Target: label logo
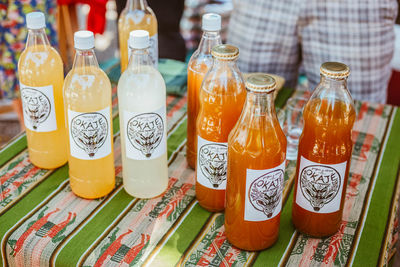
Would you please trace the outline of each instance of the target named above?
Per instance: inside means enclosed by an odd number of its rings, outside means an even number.
[[[142,152],[142,154],[149,158],[160,143],[162,139],[164,131],[164,124],[161,116],[156,113],[145,113],[133,117],[128,121],[127,126],[127,135],[129,140],[133,147]]]
[[[199,167],[204,176],[210,181],[214,188],[218,188],[221,183],[226,180],[227,168],[227,151],[228,149],[226,145],[218,144],[206,144],[201,147],[198,155],[199,159]]]
[[[250,202],[255,209],[259,211],[264,213],[268,218],[271,218],[274,212],[280,201],[284,184],[284,174],[283,170],[279,169],[263,175],[256,179],[252,182],[249,188],[249,194],[248,194]]]
[[[108,127],[108,123],[106,117],[99,113],[96,112],[92,113],[84,113],[79,115],[75,117],[71,120],[71,135],[76,145],[82,149],[87,153],[89,157],[94,157],[99,148],[105,143],[109,131]]]
[[[25,118],[31,123],[32,127],[36,130],[42,122],[43,123],[50,116],[51,106],[49,98],[44,94],[38,90],[31,88],[23,88],[21,91],[21,97],[23,104],[23,109],[25,114]]]
[[[309,202],[313,208],[317,212],[326,204],[333,200],[337,194],[339,190],[341,183],[341,177],[338,171],[331,167],[327,166],[314,165],[310,165],[303,169],[300,175],[300,185],[301,191],[303,195]]]

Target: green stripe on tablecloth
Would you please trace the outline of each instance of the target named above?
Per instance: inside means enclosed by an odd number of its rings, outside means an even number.
[[[291,221],[291,216],[293,197],[293,188],[282,210],[281,217],[279,235],[278,241],[270,248],[259,253],[258,257],[254,263],[254,266],[265,266],[268,262],[268,266],[278,266],[279,263],[290,242],[290,240],[295,231],[295,229]]]
[[[172,266],[176,264],[190,245],[195,239],[197,235],[204,225],[209,217],[212,213],[207,211],[201,207],[197,202],[192,209],[173,234],[168,240],[154,259],[150,265],[161,266],[162,263],[167,266]]]
[[[126,207],[134,198],[127,194],[123,188],[115,196],[111,201],[101,208],[97,214],[70,240],[68,242],[61,250],[56,259],[56,266],[60,266],[66,263],[69,263],[71,267],[76,265],[82,255],[99,236],[104,232],[105,228],[112,224],[114,220]]]
[[[185,141],[186,137],[187,123],[187,119],[185,118],[177,127],[170,135],[167,141],[168,145],[168,159],[176,149]]]
[[[392,198],[392,194],[387,194],[389,188],[391,191],[395,183],[395,179],[387,179],[395,177],[399,167],[400,161],[400,144],[398,141],[400,134],[400,111],[397,107],[392,119],[392,124],[383,155],[380,161],[379,171],[378,172],[376,182],[365,222],[357,249],[353,264],[356,266],[367,266],[372,264],[374,265],[378,262],[380,250],[384,236],[386,224],[382,223],[382,218],[387,218],[389,214],[390,203]]]
[[[68,175],[68,167],[65,165],[57,170],[33,190],[13,206],[5,213],[0,216],[0,238],[3,239],[5,233],[17,223],[23,217],[28,214],[47,197],[55,191],[59,187],[61,183],[67,179]],[[2,260],[0,257],[0,265],[2,265]]]
[[[22,133],[20,137],[19,135],[14,141],[9,141],[13,144],[8,144],[0,153],[0,167],[1,167],[7,162],[27,147],[27,141],[25,133]]]

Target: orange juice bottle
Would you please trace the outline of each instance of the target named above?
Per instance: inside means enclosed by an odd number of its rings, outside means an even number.
[[[210,211],[220,211],[224,209],[225,202],[226,177],[227,167],[228,135],[239,117],[245,100],[245,89],[243,79],[239,70],[236,65],[236,60],[239,54],[239,50],[235,46],[229,45],[218,45],[212,49],[212,54],[214,62],[210,70],[206,75],[202,84],[199,97],[200,101],[200,106],[197,121],[197,149],[196,174],[196,196],[201,206]]]
[[[112,117],[111,94],[111,84],[106,74],[99,68],[96,57],[94,53],[94,36],[92,32],[88,31],[77,31],[74,36],[76,52],[73,67],[66,77],[64,85],[64,92],[65,96],[64,100],[68,133],[69,135],[69,172],[72,191],[80,197],[92,199],[101,197],[107,194],[114,188],[115,178],[113,147]]]
[[[221,28],[221,18],[219,14],[209,13],[202,16],[202,25],[203,35],[198,48],[193,54],[188,64],[187,92],[188,96],[187,129],[187,144],[186,149],[188,165],[192,168],[195,168],[197,151],[196,148],[196,123],[199,105],[199,93],[202,81],[205,75],[211,66],[212,62],[211,49],[215,46],[221,44],[221,38],[219,32]]]
[[[128,66],[129,56],[128,42],[129,38],[130,32],[134,30],[145,30],[149,32],[150,36],[150,44],[149,53],[155,67],[157,68],[158,60],[158,39],[157,20],[155,15],[152,9],[148,5],[146,0],[127,0],[125,9],[122,12],[119,18],[118,23],[118,29],[120,50],[121,62],[121,73],[123,73]]]
[[[24,122],[27,136],[29,156],[32,163],[41,168],[49,169],[56,168],[63,165],[67,162],[67,151],[63,104],[62,87],[64,78],[62,61],[56,50],[50,46],[48,39],[45,32],[45,18],[43,13],[39,12],[30,12],[26,17],[28,32],[28,36],[25,49],[21,54],[18,65],[21,98],[23,107]]]
[[[321,80],[304,109],[303,115],[304,119],[304,129],[299,141],[295,188],[292,212],[292,219],[295,226],[298,230],[309,235],[320,237],[328,236],[336,233],[339,228],[341,221],[353,144],[351,138],[351,133],[355,118],[355,111],[352,99],[346,85],[346,80],[349,74],[349,69],[345,64],[334,62],[325,62],[320,68]]]
[[[280,126],[275,112],[274,101],[275,81],[272,77],[265,74],[254,74],[249,76],[246,82],[247,92],[247,98],[241,116],[229,135],[228,142],[228,164],[226,194],[225,221],[225,229],[228,240],[234,245],[239,248],[252,251],[265,249],[275,243],[278,238],[279,231],[280,215],[282,204],[282,191],[284,187],[284,179],[286,152],[286,138]]]

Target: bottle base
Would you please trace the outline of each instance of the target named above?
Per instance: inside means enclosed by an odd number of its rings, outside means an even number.
[[[205,205],[200,202],[199,201],[199,205],[204,209],[210,212],[222,212],[226,209],[224,207],[222,208],[209,207]]]
[[[129,191],[124,185],[124,189],[126,193],[133,197],[138,198],[145,199],[149,199],[156,198],[164,194],[167,188],[167,187],[161,191],[157,191],[153,194],[143,194],[143,192],[139,192]]]
[[[273,242],[269,243],[266,245],[258,247],[250,247],[243,245],[245,246],[239,245],[241,244],[236,244],[230,241],[228,236],[227,239],[234,247],[235,247],[239,249],[251,252],[255,252],[267,249],[271,247],[277,242],[278,238],[276,238]]]
[[[305,235],[315,238],[326,238],[332,236],[338,232],[339,228],[339,227],[333,231],[321,232],[311,231],[307,231],[299,227],[292,221],[293,226],[297,229],[296,230]]]
[[[40,168],[41,169],[45,169],[50,170],[58,168],[63,166],[69,161],[65,160],[65,162],[57,164],[52,165],[48,165],[35,162],[35,161],[30,159],[31,163],[36,167]]]

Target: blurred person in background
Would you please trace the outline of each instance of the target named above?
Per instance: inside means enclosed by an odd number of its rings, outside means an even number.
[[[24,128],[23,121],[22,105],[19,93],[19,86],[17,65],[21,53],[24,49],[28,31],[25,20],[26,14],[35,11],[40,11],[44,13],[46,17],[46,32],[52,46],[58,46],[56,28],[56,18],[55,18],[57,7],[56,1],[47,0],[39,1],[14,1],[10,0],[0,2],[0,93],[2,98],[12,99],[13,107],[18,116],[22,128]]]
[[[243,1],[235,0],[228,32],[228,42],[239,47],[240,51],[238,65],[242,72],[267,72],[283,76],[286,80],[286,86],[294,88],[297,84],[299,67],[302,63],[311,89],[315,88],[320,79],[319,72],[320,65],[327,61],[338,61],[349,65],[351,72],[348,82],[348,86],[354,99],[372,102],[385,103],[387,96],[387,88],[391,73],[390,63],[392,59],[394,50],[394,23],[396,19],[398,5],[397,0],[340,0],[336,1],[320,0],[283,0],[279,1],[267,0],[251,0]]]

